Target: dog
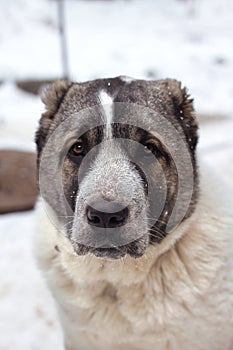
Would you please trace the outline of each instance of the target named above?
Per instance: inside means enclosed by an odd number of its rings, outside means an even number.
[[[56,301],[60,320],[64,334],[64,347],[68,350],[233,350],[233,242],[231,210],[219,184],[197,157],[198,127],[192,100],[180,82],[170,79],[152,81],[136,80],[125,77],[74,83],[64,80],[56,82],[44,92],[43,99],[46,109],[41,118],[36,137],[38,160],[38,174],[42,204],[38,205],[38,228],[36,238],[36,257]]]

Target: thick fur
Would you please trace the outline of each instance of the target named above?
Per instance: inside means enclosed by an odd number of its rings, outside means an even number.
[[[222,195],[223,191],[219,189],[219,183],[200,165],[200,183],[199,198],[193,199],[192,209],[184,220],[158,244],[150,244],[143,255],[136,259],[129,255],[117,260],[98,258],[89,252],[83,256],[77,255],[69,237],[61,233],[61,224],[54,209],[48,203],[46,209],[53,220],[52,224],[42,207],[38,203],[39,220],[36,241],[36,253],[39,264],[45,275],[49,286],[57,302],[60,319],[63,326],[66,350],[220,350],[233,350],[233,252],[232,211],[228,200]],[[184,103],[184,91],[177,94],[177,84],[175,81],[176,89],[172,93],[174,105],[182,103],[186,109],[185,116],[192,112],[192,107],[189,102]],[[52,115],[56,113],[51,106]],[[59,98],[66,98],[63,93]],[[43,137],[41,142],[45,142],[46,137]],[[37,132],[38,144],[40,136]],[[131,96],[134,100],[137,96]],[[184,135],[191,131],[187,130]],[[173,89],[173,84],[169,85]]]
[[[37,236],[36,253],[49,285],[58,303],[58,309],[64,331],[67,350],[121,350],[125,349],[136,350],[171,350],[233,350],[233,244],[232,223],[230,219],[231,211],[215,196],[217,183],[210,184],[210,173],[201,181],[201,196],[194,214],[159,245],[150,247],[145,256],[136,260],[128,256],[120,261],[104,261],[89,255],[82,257],[75,255],[69,240],[56,231],[41,207],[40,229]]]

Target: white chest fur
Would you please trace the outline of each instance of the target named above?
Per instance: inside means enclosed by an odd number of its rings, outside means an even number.
[[[44,215],[37,239],[36,251],[38,260],[57,302],[67,350],[194,350],[233,350],[233,268],[232,264],[233,246],[232,227],[228,221],[229,215],[211,199],[207,199],[206,194],[203,194],[194,218],[182,226],[160,245],[150,248],[144,257],[136,260],[128,257],[121,261],[103,261],[92,256],[78,257],[74,254],[69,241],[60,235]],[[58,244],[60,252],[53,249]]]

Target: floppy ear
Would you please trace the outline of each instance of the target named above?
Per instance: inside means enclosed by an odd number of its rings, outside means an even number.
[[[37,147],[38,155],[40,153],[45,143],[47,134],[53,119],[58,110],[72,83],[66,80],[59,80],[54,83],[50,85],[46,86],[42,93],[42,100],[46,107],[46,111],[42,115],[39,124],[39,129],[37,130],[35,140]]]
[[[167,90],[168,94],[172,100],[173,109],[174,109],[177,120],[182,127],[184,131],[187,141],[191,150],[195,149],[198,139],[198,125],[194,110],[193,100],[188,93],[186,87],[182,87],[182,85],[180,81],[169,79],[165,79],[164,83]]]

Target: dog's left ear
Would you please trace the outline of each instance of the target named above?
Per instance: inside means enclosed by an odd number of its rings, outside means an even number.
[[[46,111],[42,114],[39,125],[39,129],[36,133],[35,141],[37,146],[38,155],[40,153],[45,143],[47,134],[54,117],[58,110],[72,83],[66,80],[58,80],[52,84],[45,87],[42,93],[42,100],[46,107]]]
[[[186,136],[187,141],[190,145],[190,149],[195,149],[198,141],[198,123],[194,111],[193,100],[188,93],[186,87],[182,87],[182,85],[180,81],[169,79],[165,79],[163,83],[165,90],[169,97],[172,104],[172,109],[174,110],[175,116],[177,120],[182,127]]]

